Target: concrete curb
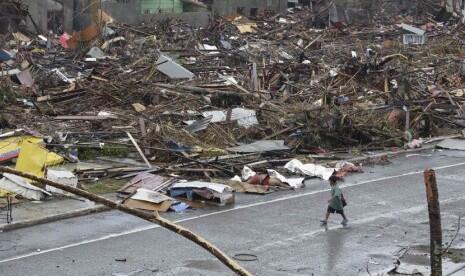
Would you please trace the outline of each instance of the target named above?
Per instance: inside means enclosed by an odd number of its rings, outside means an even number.
[[[33,226],[61,220],[71,218],[88,215],[88,214],[97,213],[110,210],[110,208],[102,205],[92,207],[84,208],[68,212],[35,219],[20,221],[9,224],[4,224],[0,225],[0,232],[3,232]]]
[[[368,156],[365,156],[357,157],[345,160],[346,161],[354,163],[365,163],[374,159],[385,157],[393,157],[404,154],[415,153],[434,149],[436,145],[432,144],[431,145],[423,146],[422,148],[410,149],[406,150],[392,151],[384,152]],[[326,163],[329,166],[335,166],[338,161],[334,161]]]
[[[4,224],[0,225],[0,232],[8,231],[47,223],[86,215],[110,210],[110,208],[102,205],[80,209],[69,212],[36,219],[14,222],[11,224]],[[435,145],[433,143],[432,145],[428,145],[421,148],[405,150],[394,151],[384,152],[369,156],[364,156],[353,158],[346,160],[346,161],[354,163],[365,163],[376,158],[385,157],[383,156],[391,157],[404,154],[413,153],[434,149]],[[333,161],[325,164],[330,166],[334,166],[338,161]]]

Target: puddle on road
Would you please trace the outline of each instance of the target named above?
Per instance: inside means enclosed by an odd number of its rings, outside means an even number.
[[[141,269],[138,269],[130,272],[124,273],[126,272],[121,272],[113,273],[112,276],[136,276],[134,275],[139,274],[143,272],[145,270]]]
[[[429,265],[429,254],[430,248],[426,245],[420,245],[411,248],[404,256],[401,260],[403,262],[420,265]],[[465,263],[465,248],[451,248],[443,254],[443,258],[445,258],[454,263]]]
[[[409,264],[417,265],[428,266],[430,261],[429,260],[429,256],[426,254],[420,254],[410,253],[406,253],[404,257],[401,260],[401,262]]]
[[[224,271],[224,267],[220,264],[219,264],[217,260],[188,260],[184,266],[184,267],[189,268],[194,268],[194,269],[210,271],[217,272],[222,272]]]
[[[429,275],[430,271],[429,267],[430,265],[429,255],[430,249],[428,245],[416,245],[408,248],[407,252],[403,253],[401,258],[399,259],[400,263],[394,268],[384,269],[372,275],[381,275],[385,276],[398,275]],[[465,262],[465,244],[462,246],[457,246],[449,249],[447,253],[444,254],[443,259],[443,272],[451,272],[462,267]],[[390,255],[380,254],[370,254],[369,257],[378,260],[389,259]]]
[[[428,275],[430,263],[429,254],[430,249],[428,245],[419,245],[410,247],[408,251],[400,259],[400,264],[396,270],[391,271],[388,275]],[[443,254],[443,271],[453,271],[461,266],[465,261],[465,248],[452,248],[448,250],[448,252]]]
[[[461,249],[449,249],[449,250],[444,256],[450,259],[452,262],[457,263],[465,263],[465,249],[463,248]]]
[[[16,248],[16,242],[8,240],[0,240],[0,251],[7,251],[12,250]]]

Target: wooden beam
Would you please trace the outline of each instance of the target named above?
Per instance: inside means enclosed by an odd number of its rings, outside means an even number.
[[[442,276],[442,234],[441,221],[440,206],[438,198],[438,191],[436,179],[435,175],[435,171],[431,169],[427,169],[424,173],[424,182],[425,182],[429,216],[430,226],[430,254],[431,272],[431,276]]]
[[[202,237],[196,234],[184,227],[176,224],[162,217],[156,212],[146,212],[141,210],[128,207],[124,205],[96,195],[83,190],[55,182],[32,175],[28,173],[21,172],[4,166],[0,166],[0,173],[8,173],[23,177],[34,181],[33,183],[51,186],[84,198],[92,201],[123,212],[157,224],[167,229],[192,241],[206,250],[214,256],[234,272],[238,275],[245,276],[252,276],[252,274],[242,267],[218,248]]]

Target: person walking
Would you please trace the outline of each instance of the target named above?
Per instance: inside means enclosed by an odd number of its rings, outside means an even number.
[[[338,184],[337,183],[337,179],[335,176],[331,176],[329,180],[329,183],[331,187],[331,197],[328,201],[328,206],[326,214],[324,220],[321,220],[321,225],[322,227],[326,227],[330,214],[332,214],[336,213],[341,215],[343,219],[341,223],[345,228],[348,224],[348,220],[344,212],[344,208],[347,204],[344,197],[342,192]]]

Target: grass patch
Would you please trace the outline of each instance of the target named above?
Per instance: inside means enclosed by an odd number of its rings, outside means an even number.
[[[90,148],[79,148],[78,151],[78,155],[80,160],[93,160],[100,156],[108,156],[113,157],[124,158],[128,157],[129,151],[130,150],[126,147],[119,147],[109,146],[105,145],[102,149]]]
[[[10,103],[14,103],[16,100],[16,95],[11,87],[5,84],[1,83],[0,84],[0,107],[6,106],[6,105]]]
[[[82,183],[82,188],[87,191],[92,193],[101,195],[102,194],[114,193],[126,184],[125,180],[105,179],[93,183],[83,184]]]

